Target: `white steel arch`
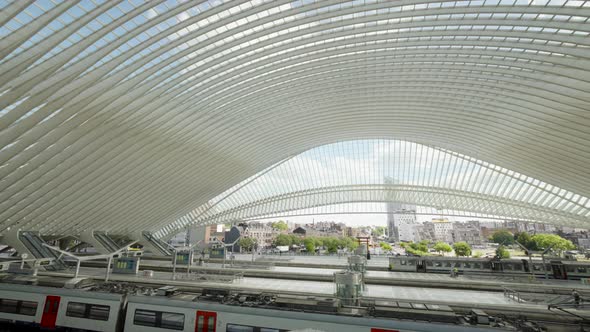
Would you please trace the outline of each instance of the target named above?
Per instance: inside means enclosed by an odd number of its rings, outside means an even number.
[[[399,202],[433,208],[436,214],[452,215],[460,212],[464,216],[539,222],[578,227],[585,227],[590,220],[590,200],[563,189],[483,161],[447,150],[399,140],[361,140],[342,142],[315,148],[287,159],[238,184],[212,200],[159,231],[157,235],[163,237],[174,234],[192,224],[217,224],[286,214],[331,205],[365,202]],[[384,212],[386,208],[382,204],[381,211],[376,212]]]
[[[590,42],[589,1],[557,0],[387,1],[366,0],[284,1],[181,1],[95,0],[73,1],[48,0],[44,1],[0,1],[0,233],[11,227],[35,230],[51,235],[78,233],[92,228],[124,234],[140,229],[156,231],[195,210],[240,181],[284,159],[314,147],[339,141],[374,138],[402,139],[470,156],[558,187],[582,199],[590,196],[589,164],[590,160]]]

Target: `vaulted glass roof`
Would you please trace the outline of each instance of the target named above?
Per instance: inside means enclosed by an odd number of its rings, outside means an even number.
[[[199,224],[216,224],[291,213],[310,213],[307,209],[312,208],[319,213],[327,213],[325,206],[336,205],[341,209],[346,207],[345,203],[374,202],[400,202],[430,207],[433,214],[455,215],[536,222],[585,227],[590,218],[590,199],[574,193],[484,161],[442,149],[398,140],[362,140],[336,143],[315,148],[282,161],[245,180],[161,230],[159,235],[164,236],[175,233],[188,225]],[[373,205],[369,211],[379,212]],[[382,213],[386,205],[380,205]]]
[[[590,37],[590,1],[549,0],[393,1],[360,0],[288,1],[168,1],[156,0],[0,1],[0,233],[11,227],[42,231],[46,234],[76,234],[90,228],[124,234],[140,229],[159,231],[216,200],[218,195],[271,166],[313,148],[337,142],[360,140],[403,141],[490,164],[560,190],[522,203],[561,211],[550,222],[587,223],[568,202],[585,209],[582,199],[590,196]],[[502,182],[476,193],[507,199]],[[456,183],[452,190],[473,190]]]

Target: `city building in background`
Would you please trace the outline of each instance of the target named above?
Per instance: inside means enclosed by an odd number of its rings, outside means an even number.
[[[417,221],[416,216],[416,205],[405,204],[397,202],[387,203],[387,224],[388,234],[390,241],[398,242],[401,241],[413,241],[416,232],[415,225]],[[404,233],[402,236],[400,233],[400,226],[403,225]]]

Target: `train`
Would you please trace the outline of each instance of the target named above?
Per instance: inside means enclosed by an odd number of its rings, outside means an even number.
[[[455,268],[461,273],[466,273],[479,274],[477,273],[508,275],[512,276],[517,275],[533,275],[539,278],[543,278],[546,276],[553,279],[574,280],[579,280],[585,278],[590,278],[590,262],[582,262],[571,260],[551,260],[544,262],[539,260],[517,259],[497,259],[458,257],[424,256],[395,256],[389,258],[389,271],[421,272],[428,273],[449,273]]]
[[[310,310],[292,310],[244,305],[248,297],[244,295],[235,296],[234,301],[243,305],[231,305],[207,300],[207,296],[183,293],[161,296],[133,295],[96,292],[85,290],[9,284],[0,283],[0,321],[19,326],[24,330],[35,328],[43,330],[68,331],[89,331],[164,332],[168,331],[203,332],[282,332],[309,329],[314,331],[339,332],[462,331],[500,331],[515,330],[489,325],[481,325],[455,322],[456,316],[449,307],[444,308],[434,305],[428,305],[431,310],[430,317],[422,321],[411,319],[410,313],[419,309],[426,312],[426,305],[397,312],[403,319],[395,319],[372,316],[350,315],[315,312],[308,304],[309,298],[296,300],[300,306]],[[263,300],[270,303],[270,296],[266,295]],[[437,317],[447,317],[437,323]],[[380,311],[389,312],[387,308],[381,307]]]

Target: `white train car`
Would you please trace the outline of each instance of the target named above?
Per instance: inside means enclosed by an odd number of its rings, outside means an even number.
[[[529,275],[533,274],[537,277],[544,277],[546,273],[550,278],[559,279],[578,280],[584,278],[590,278],[590,263],[586,262],[559,260],[554,260],[546,261],[543,266],[543,262],[537,259],[532,261],[532,272],[531,269],[531,262],[527,259],[494,259],[459,257],[449,257],[427,256],[423,257],[415,256],[395,256],[389,258],[389,265],[388,270],[393,271],[415,272],[438,273],[448,273],[455,268],[462,273],[488,273],[508,275]]]
[[[97,331],[113,332],[117,330],[121,307],[122,295],[89,292],[56,288],[30,286],[26,285],[0,284],[0,320],[28,324],[48,329],[61,328],[70,328]]]
[[[125,332],[169,332],[174,331],[195,332],[283,332],[304,329],[311,329],[329,332],[381,332],[426,331],[454,332],[469,331],[499,331],[499,329],[451,324],[361,317],[355,317],[259,308],[224,305],[212,303],[194,302],[189,299],[185,300],[176,300],[164,297],[130,296],[128,300],[125,322]]]

